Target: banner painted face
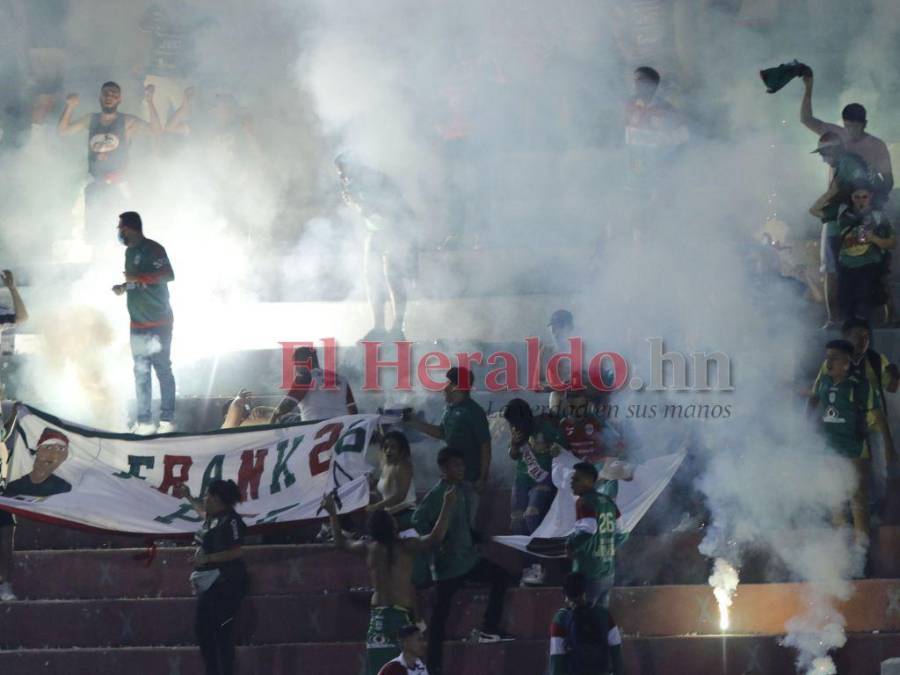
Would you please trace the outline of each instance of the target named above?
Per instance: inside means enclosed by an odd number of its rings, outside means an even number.
[[[176,486],[186,484],[193,494],[201,497],[214,479],[232,479],[238,484],[242,499],[236,508],[251,531],[260,526],[322,517],[319,507],[323,495],[336,491],[346,512],[369,504],[368,474],[373,469],[364,458],[380,418],[376,415],[347,415],[315,423],[286,426],[261,426],[170,437],[146,438],[82,428],[19,403],[11,448],[10,479],[43,483],[45,492],[52,488],[53,498],[45,501],[16,500],[0,496],[0,507],[24,514],[33,514],[64,526],[83,525],[109,531],[160,536],[194,533],[202,519],[189,503],[174,495]],[[35,452],[30,449],[30,439],[40,437]],[[61,476],[52,475],[58,468]]]

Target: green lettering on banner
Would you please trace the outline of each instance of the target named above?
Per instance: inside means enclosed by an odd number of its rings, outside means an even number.
[[[270,494],[275,494],[281,491],[282,487],[280,481],[281,474],[284,473],[284,488],[290,487],[296,482],[296,478],[292,472],[288,469],[287,464],[293,454],[302,442],[304,437],[302,435],[292,440],[290,451],[285,455],[288,444],[287,440],[281,441],[277,446],[278,457],[273,471],[270,489]]]
[[[141,471],[144,467],[148,470],[153,469],[155,464],[155,457],[151,456],[144,456],[128,455],[129,468],[128,472],[123,471],[112,474],[116,477],[124,479],[137,478],[146,481],[146,477],[141,475]]]
[[[366,446],[366,434],[365,423],[362,419],[350,425],[345,432],[339,439],[336,445],[335,454],[340,454],[346,452],[359,453],[363,452]],[[361,429],[359,425],[363,425]]]
[[[165,516],[158,516],[154,518],[155,521],[167,524],[171,524],[176,520],[182,520],[194,523],[203,521],[202,519],[196,512],[190,504],[182,504],[176,512]],[[187,515],[193,512],[193,516]]]
[[[266,513],[263,517],[256,521],[256,524],[264,524],[277,522],[277,515],[294,508],[300,504],[298,503],[279,508]]]
[[[216,455],[211,460],[205,470],[203,475],[200,495],[205,495],[209,484],[214,480],[221,479],[223,470],[224,455]]]

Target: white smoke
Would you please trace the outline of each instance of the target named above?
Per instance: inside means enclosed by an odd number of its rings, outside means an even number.
[[[714,570],[708,581],[713,590],[720,611],[720,628],[723,632],[730,628],[730,610],[739,582],[739,575],[737,570],[726,560],[722,558],[716,558],[714,565]]]
[[[203,20],[196,30],[194,136],[136,145],[132,154],[136,208],[144,214],[147,234],[167,246],[177,277],[171,288],[176,316],[175,367],[221,350],[249,333],[292,340],[284,326],[316,326],[321,314],[287,317],[263,307],[263,300],[362,300],[362,227],[341,209],[331,159],[349,149],[396,181],[417,217],[417,234],[429,254],[418,285],[425,302],[462,295],[507,297],[505,312],[479,311],[459,329],[459,315],[434,313],[416,324],[419,342],[444,337],[449,326],[470,334],[524,337],[546,328],[524,323],[522,307],[565,300],[589,343],[626,353],[646,382],[646,337],[663,336],[669,350],[726,352],[733,360],[734,394],[621,392],[618,404],[727,400],[736,413],[723,422],[646,419],[624,422],[636,456],[658,452],[678,432],[709,451],[700,484],[715,520],[704,553],[739,564],[743,548],[762,545],[784,561],[794,579],[813,582],[812,614],[787,627],[807,669],[837,644],[834,600],[845,596],[860,558],[830,526],[831,511],[849,497],[855,478],[847,463],[824,453],[803,421],[793,391],[799,361],[822,348],[805,330],[818,315],[790,292],[759,286],[746,258],[763,223],[777,213],[796,242],[818,228],[804,213],[824,184],[824,167],[805,152],[815,139],[800,127],[797,83],[775,96],[764,95],[756,71],[795,58],[809,62],[817,72],[816,113],[825,120],[837,118],[839,85],[825,86],[838,61],[870,73],[849,83],[858,99],[889,111],[897,88],[884,86],[889,68],[872,68],[869,35],[885,46],[897,22],[894,2],[871,2],[872,14],[847,10],[846,3],[781,3],[780,13],[730,12],[707,3],[576,0],[558,6],[531,0],[390,0],[376,2],[186,2]],[[46,257],[49,241],[73,237],[73,208],[84,181],[85,139],[51,137],[41,153],[27,145],[0,158],[6,179],[0,189],[0,239],[14,262]],[[68,317],[64,308],[86,305],[112,325],[113,338],[94,341],[108,357],[85,367],[110,389],[115,419],[124,418],[131,373],[125,308],[108,288],[121,280],[122,255],[110,223],[109,244],[76,283],[45,266],[37,269],[28,297],[32,316]],[[124,111],[141,114],[141,84],[131,73],[138,58],[136,24],[147,3],[72,2],[66,87],[82,94],[78,115],[93,111],[100,82],[121,79]],[[685,110],[693,139],[659,183],[655,209],[641,212],[644,196],[623,189],[626,160],[621,138],[632,67],[655,64],[663,74],[664,94]],[[251,116],[259,151],[242,142],[232,156],[204,140],[218,92],[235,96],[241,119]],[[87,405],[73,411],[81,378],[38,367],[30,384],[46,406],[98,424],[100,419]],[[65,333],[56,332],[48,349],[68,348]],[[848,31],[847,20],[859,27],[878,21],[875,32]],[[457,251],[433,249],[455,234]],[[356,306],[341,312],[345,325],[361,314]],[[204,384],[178,379],[182,392]]]

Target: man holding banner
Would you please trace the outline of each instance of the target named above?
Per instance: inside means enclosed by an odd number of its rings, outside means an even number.
[[[412,582],[414,562],[417,556],[440,545],[446,536],[451,514],[457,501],[456,489],[451,487],[444,492],[440,513],[430,532],[420,538],[414,528],[400,532],[392,515],[384,510],[374,511],[369,518],[369,531],[372,541],[348,541],[343,535],[338,521],[337,508],[333,496],[329,495],[323,499],[322,506],[328,513],[334,535],[335,546],[339,549],[366,556],[374,592],[371,601],[370,619],[366,640],[366,675],[377,675],[385,664],[400,654],[400,630],[406,626],[416,625],[416,590]]]
[[[194,533],[202,520],[190,505],[174,498],[175,487],[186,483],[194,494],[204,494],[215,479],[235,480],[246,508],[244,519],[250,531],[263,526],[320,518],[319,507],[322,495],[336,491],[347,511],[364,508],[370,502],[367,475],[372,470],[364,455],[380,420],[379,415],[354,415],[335,420],[284,427],[250,427],[194,435],[164,436],[148,440],[129,434],[106,433],[75,425],[23,404],[17,404],[15,426],[10,435],[10,478],[14,480],[32,473],[35,443],[47,427],[68,437],[68,457],[55,473],[71,485],[71,490],[42,501],[15,499],[0,494],[0,509],[62,525],[158,538]]]

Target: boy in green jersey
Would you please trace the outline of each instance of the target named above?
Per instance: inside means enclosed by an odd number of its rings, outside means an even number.
[[[809,411],[816,414],[828,449],[852,462],[857,476],[857,483],[850,501],[850,507],[858,544],[867,545],[869,532],[867,482],[867,460],[863,457],[867,415],[875,406],[874,392],[865,378],[851,372],[851,361],[854,351],[853,345],[848,341],[842,339],[829,341],[826,346],[825,372],[817,378],[808,406]],[[845,525],[844,504],[834,514],[834,524],[838,527]]]
[[[598,472],[594,465],[586,462],[575,464],[571,480],[571,488],[576,497],[576,520],[575,527],[566,544],[567,555],[572,561],[572,571],[582,573],[588,580],[587,595],[592,604],[600,603],[606,608],[609,603],[609,593],[614,584],[615,568],[615,551],[619,540],[616,528],[616,521],[620,514],[614,501],[609,497],[596,491]]]

